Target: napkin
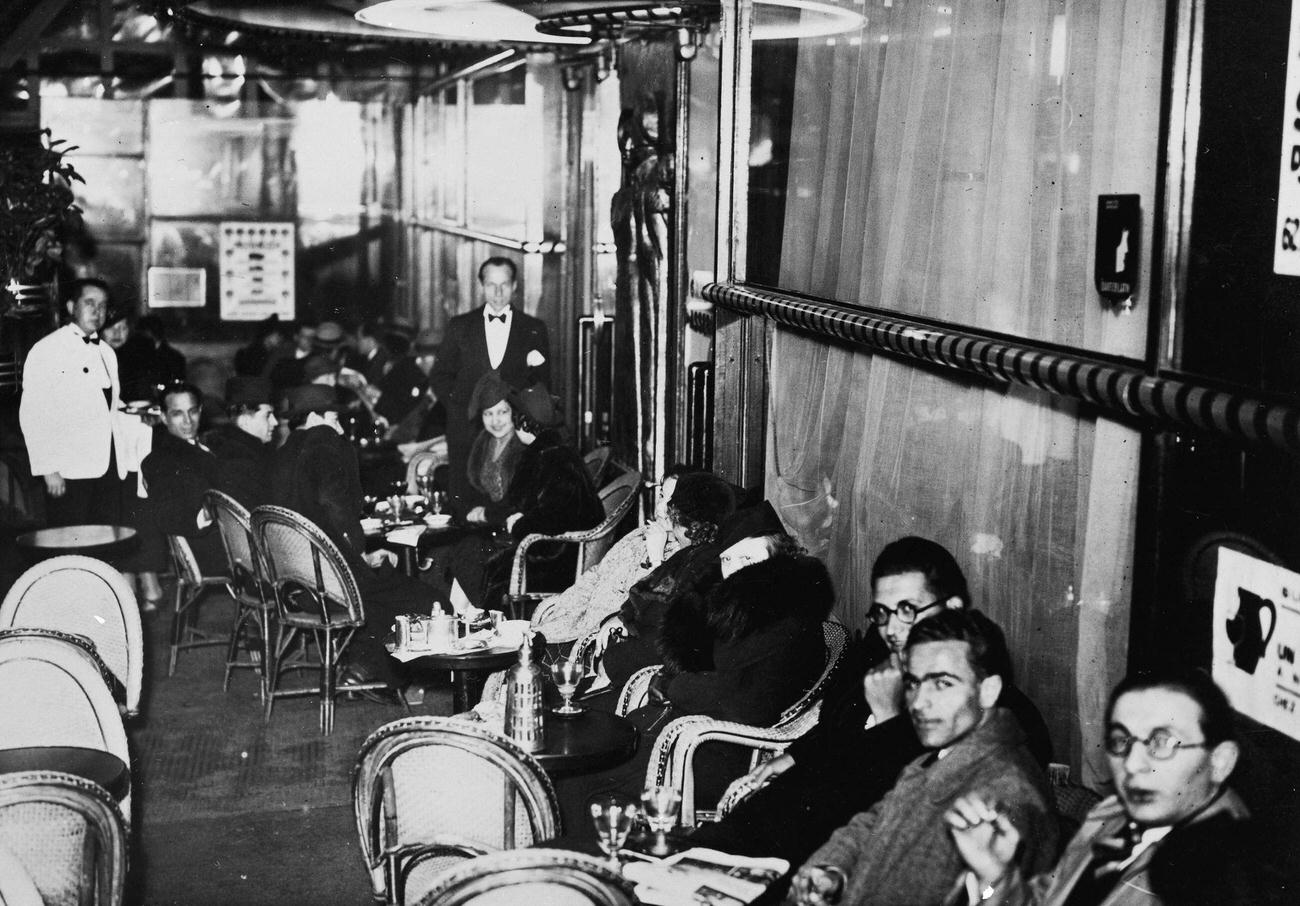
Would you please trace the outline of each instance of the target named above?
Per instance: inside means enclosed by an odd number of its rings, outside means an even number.
[[[413,547],[417,546],[419,540],[424,530],[423,525],[416,525],[395,529],[387,533],[386,540],[393,544]]]

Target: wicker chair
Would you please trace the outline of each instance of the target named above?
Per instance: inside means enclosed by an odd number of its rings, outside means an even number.
[[[527,593],[527,551],[533,544],[541,542],[559,542],[578,543],[579,549],[574,579],[599,562],[615,541],[614,531],[636,502],[636,493],[641,485],[640,475],[626,469],[619,477],[599,490],[599,494],[606,516],[600,524],[589,530],[568,532],[555,535],[531,534],[524,537],[517,546],[512,567],[508,594],[519,595]]]
[[[414,454],[408,462],[406,473],[406,492],[413,495],[422,493],[419,480],[423,476],[431,475],[435,469],[447,463],[445,448],[441,451],[427,450]]]
[[[838,622],[826,621],[822,623],[826,650],[825,667],[817,682],[796,702],[785,710],[774,724],[766,728],[720,720],[702,715],[693,715],[677,718],[666,724],[656,737],[647,769],[646,786],[673,786],[682,792],[681,822],[683,827],[694,827],[700,817],[717,818],[696,808],[694,797],[693,759],[698,748],[705,743],[722,742],[743,746],[752,750],[751,769],[763,758],[779,754],[792,742],[814,726],[820,713],[822,696],[839,665],[848,640],[846,628]],[[658,667],[640,670],[628,680],[620,697],[619,713],[625,713],[643,702],[651,678]]]
[[[21,627],[44,627],[86,637],[125,691],[125,710],[128,717],[139,714],[144,656],[141,620],[134,592],[119,572],[101,560],[77,555],[65,555],[46,560],[25,571],[11,588],[0,605],[0,628]]]
[[[227,691],[233,669],[255,669],[260,673],[260,697],[265,704],[268,691],[268,672],[265,665],[271,662],[271,617],[274,607],[274,595],[266,580],[266,568],[254,544],[249,513],[237,500],[222,492],[210,489],[205,496],[205,502],[216,521],[227,557],[229,580],[226,588],[237,604],[237,611],[229,634],[222,690]],[[256,657],[240,660],[239,653],[251,626],[258,629],[258,652]]]
[[[224,636],[215,636],[197,627],[198,605],[207,593],[214,588],[227,589],[232,577],[225,575],[204,576],[187,538],[177,535],[167,535],[167,542],[176,576],[168,668],[168,676],[174,675],[179,654],[183,650],[224,645],[227,641]]]
[[[591,450],[582,457],[592,483],[599,487],[606,468],[611,460],[612,448],[608,445],[602,445]]]
[[[475,858],[445,871],[433,880],[431,889],[419,902],[419,906],[489,906],[493,904],[535,903],[547,906],[632,906],[637,903],[632,883],[605,860],[569,850],[537,848],[489,854]]]
[[[423,716],[400,719],[379,729],[362,744],[353,776],[354,810],[362,854],[370,874],[375,899],[394,904],[406,903],[407,893],[427,889],[428,880],[442,870],[476,855],[524,846],[556,836],[559,828],[558,806],[552,784],[536,760],[509,739],[478,724],[460,719]]]
[[[129,767],[131,762],[123,720],[100,672],[101,666],[81,645],[53,635],[14,631],[0,638],[0,688],[6,691],[0,698],[0,748],[63,746],[102,750],[115,756]],[[130,786],[122,799],[122,811],[128,823],[130,814]]]
[[[319,527],[291,509],[263,505],[250,514],[255,547],[262,552],[277,609],[277,632],[267,670],[268,686],[264,714],[269,721],[276,697],[320,696],[320,727],[323,734],[332,733],[335,697],[340,692],[387,689],[386,683],[374,682],[338,686],[336,674],[340,660],[357,629],[365,624],[364,606],[354,577],[340,550]],[[280,673],[288,669],[318,669],[319,686],[284,690],[278,689]],[[301,634],[314,640],[318,660],[285,662],[284,655]]]
[[[11,898],[9,883],[15,874],[4,870],[5,863],[24,872],[46,906],[80,906],[87,903],[109,906],[121,904],[127,864],[127,830],[121,813],[103,789],[78,777],[57,772],[35,771],[0,775],[0,850],[5,856],[0,862],[1,886],[5,902],[17,905],[22,900]]]

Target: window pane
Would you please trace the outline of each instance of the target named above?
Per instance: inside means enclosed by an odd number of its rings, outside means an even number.
[[[752,100],[749,282],[1045,341],[1137,357],[1144,351],[1156,172],[1164,3],[1135,0],[1101,4],[1048,0],[881,2],[838,1],[839,6],[865,13],[855,29],[830,36],[754,42],[754,95]],[[1128,314],[1106,310],[1092,284],[1093,238],[1098,194],[1140,193],[1144,212],[1138,309]]]

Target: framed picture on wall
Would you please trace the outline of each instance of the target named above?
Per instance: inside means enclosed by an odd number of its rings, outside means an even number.
[[[224,221],[219,224],[220,315],[223,321],[260,321],[275,314],[282,320],[293,320],[295,312],[295,225],[288,222],[242,221]]]
[[[206,302],[206,268],[197,268],[149,267],[147,276],[148,304],[149,309],[164,308],[202,308]]]

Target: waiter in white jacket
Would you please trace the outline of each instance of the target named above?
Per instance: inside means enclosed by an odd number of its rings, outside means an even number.
[[[119,383],[115,351],[97,335],[105,319],[109,293],[106,283],[95,279],[75,280],[67,307],[71,321],[34,344],[25,361],[20,419],[33,475],[43,477],[46,491],[48,523],[52,526],[84,524],[121,524],[121,481],[127,474],[128,427],[118,415]]]

